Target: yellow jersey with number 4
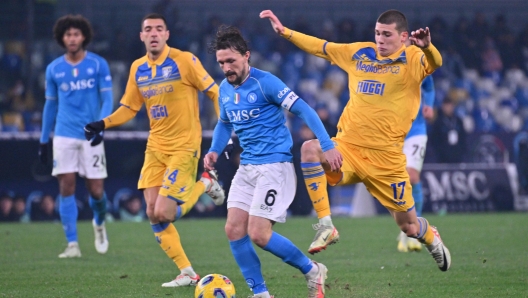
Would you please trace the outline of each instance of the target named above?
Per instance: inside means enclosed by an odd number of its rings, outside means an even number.
[[[195,151],[200,149],[202,130],[199,115],[198,92],[204,92],[213,102],[218,116],[218,87],[210,75],[206,72],[198,58],[190,53],[166,46],[159,58],[154,61],[145,56],[133,62],[131,68],[125,93],[121,100],[121,104],[135,111],[139,111],[144,102],[147,110],[150,122],[150,133],[146,149],[168,154],[172,154],[178,151]]]

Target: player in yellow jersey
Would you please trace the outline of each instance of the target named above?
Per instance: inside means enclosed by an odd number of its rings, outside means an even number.
[[[319,223],[314,226],[317,233],[309,249],[309,253],[317,253],[338,240],[339,234],[331,222],[327,185],[342,185],[363,182],[371,194],[381,202],[389,211],[402,231],[408,236],[417,239],[425,245],[442,271],[447,271],[451,263],[450,253],[443,243],[435,227],[430,226],[425,218],[417,217],[408,174],[406,170],[406,158],[402,151],[403,143],[420,106],[420,87],[422,80],[442,64],[441,55],[431,42],[429,28],[413,31],[409,37],[406,17],[400,12],[393,9],[382,13],[377,20],[375,27],[375,42],[361,42],[346,44],[332,43],[285,28],[271,10],[261,12],[260,17],[269,19],[274,30],[279,34],[306,52],[323,58],[338,66],[348,73],[350,98],[338,122],[338,132],[334,140],[337,148],[343,157],[343,164],[340,171],[332,171],[330,166],[323,156],[319,141],[313,140],[304,143],[301,150],[301,164],[308,192],[319,218]],[[409,38],[415,47],[406,48],[404,43]]]
[[[200,156],[201,135],[202,131],[199,117],[198,92],[204,92],[213,102],[218,116],[218,87],[194,55],[165,45],[169,35],[164,17],[158,14],[149,14],[143,18],[140,36],[146,47],[147,54],[132,64],[126,89],[121,101],[121,105],[114,113],[100,121],[90,123],[84,127],[86,138],[90,140],[105,129],[123,124],[133,118],[144,103],[148,111],[150,123],[150,133],[147,144],[144,163],[139,179],[138,188],[143,189],[147,207],[146,212],[159,245],[182,272],[173,281],[163,284],[162,287],[194,286],[201,279],[194,271],[183,249],[178,232],[172,222],[189,212],[202,193],[207,192],[218,206],[224,202],[224,192],[217,180],[216,173],[211,171],[203,174],[200,181],[196,182],[197,167]]]

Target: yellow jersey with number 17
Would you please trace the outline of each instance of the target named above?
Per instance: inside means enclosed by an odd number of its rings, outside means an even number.
[[[442,58],[438,51],[432,44],[426,49],[421,49],[415,46],[407,47],[403,45],[399,50],[389,57],[380,57],[376,51],[376,44],[369,42],[361,42],[346,44],[332,43],[285,28],[285,32],[282,36],[288,39],[302,50],[323,58],[338,66],[348,73],[350,98],[338,122],[336,139],[351,144],[368,148],[401,152],[404,139],[411,127],[420,106],[420,88],[422,80],[442,64]]]
[[[206,72],[198,58],[188,52],[166,46],[159,58],[154,61],[145,56],[133,62],[131,68],[125,93],[121,100],[121,104],[135,111],[139,111],[144,102],[145,103],[150,122],[150,133],[146,149],[167,154],[173,154],[178,151],[195,151],[200,149],[202,130],[199,115],[198,92],[204,92],[213,102],[218,116],[218,87],[210,75]]]

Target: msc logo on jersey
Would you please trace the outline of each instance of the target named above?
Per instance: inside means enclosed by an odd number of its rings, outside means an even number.
[[[147,88],[140,89],[141,92],[144,98],[149,99],[154,96],[159,95],[161,95],[165,93],[170,93],[174,91],[174,89],[172,85],[168,84],[169,85],[157,86],[159,85],[150,86]]]
[[[357,93],[360,93],[368,95],[383,95],[385,86],[385,83],[382,83],[378,81],[372,80],[366,80],[358,82]]]
[[[256,118],[260,116],[260,108],[255,108],[257,109],[245,110],[229,111],[227,114],[230,121],[231,122],[239,122],[248,120],[252,118]]]
[[[162,75],[165,79],[169,78],[172,73],[172,66],[166,66],[168,67],[163,67],[162,70]]]
[[[255,103],[257,99],[257,95],[255,93],[251,92],[252,93],[249,93],[247,97],[247,101],[250,103]]]
[[[151,119],[157,120],[168,117],[167,107],[164,105],[155,105],[151,107],[150,110]]]
[[[90,89],[95,87],[95,79],[91,79],[85,80],[87,79],[81,79],[83,80],[71,81],[70,80],[69,84],[64,82],[60,86],[61,89],[66,92],[67,90],[74,91],[81,90]]]

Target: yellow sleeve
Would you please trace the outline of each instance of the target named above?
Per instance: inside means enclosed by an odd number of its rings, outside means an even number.
[[[351,44],[345,44],[329,42],[325,40],[303,34],[285,27],[284,33],[282,36],[294,44],[302,50],[306,52],[325,59],[336,65],[341,66],[345,63],[349,63],[351,59],[354,47],[357,48],[359,47],[353,43]]]
[[[136,75],[137,69],[140,63],[139,64],[137,59],[131,66],[128,80],[125,92],[120,102],[122,106],[123,105],[136,112],[140,110],[144,102],[143,97],[138,87],[136,79]]]
[[[408,49],[412,49],[412,53],[410,58],[412,67],[411,68],[412,74],[416,79],[420,81],[432,73],[438,68],[442,65],[442,58],[440,52],[431,44],[426,48],[420,48],[416,46],[412,46]]]
[[[219,94],[219,90],[218,86],[204,68],[199,59],[190,52],[184,52],[185,57],[184,60],[188,67],[187,68],[189,72],[188,75],[183,76],[183,79],[193,86],[198,90],[206,94],[210,98],[213,103],[214,107],[217,117],[219,117],[219,105],[218,100]]]
[[[120,106],[116,111],[107,117],[103,119],[103,120],[105,124],[105,129],[111,128],[112,127],[119,126],[127,122],[133,118],[134,118],[137,113],[137,111],[132,110],[129,108],[124,106]]]

